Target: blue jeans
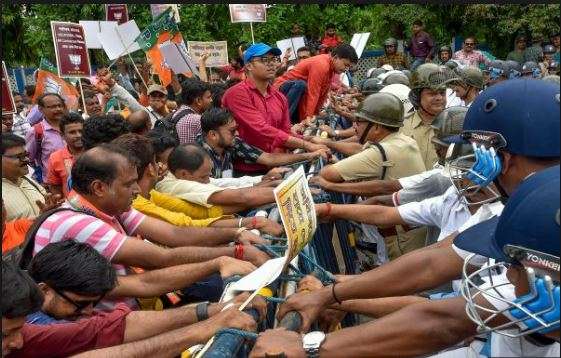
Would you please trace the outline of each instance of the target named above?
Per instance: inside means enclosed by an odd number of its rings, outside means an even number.
[[[292,123],[295,124],[300,122],[300,118],[298,116],[298,106],[301,98],[306,90],[307,86],[306,82],[302,80],[289,80],[291,81],[286,81],[280,86],[280,90],[286,97],[288,101],[291,120]]]
[[[222,294],[224,288],[224,284],[222,279],[220,275],[216,273],[201,280],[182,290],[184,296],[184,300],[188,303],[204,301],[218,302]]]
[[[413,71],[420,65],[425,63],[426,58],[415,58],[415,59],[411,65],[410,70]]]

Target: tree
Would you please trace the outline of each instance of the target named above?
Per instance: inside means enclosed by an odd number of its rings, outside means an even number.
[[[514,38],[518,32],[541,33],[546,36],[559,31],[560,4],[468,4],[453,5],[421,4],[366,4],[362,5],[344,4],[276,4],[268,8],[267,23],[253,23],[256,41],[274,44],[279,40],[290,36],[290,30],[293,23],[299,23],[306,33],[315,37],[321,37],[326,23],[334,23],[340,35],[348,42],[354,32],[372,32],[367,48],[379,48],[388,36],[407,38],[411,36],[411,23],[418,18],[426,23],[426,29],[438,43],[450,43],[452,36],[474,34],[480,43],[486,43],[497,57],[504,58],[512,48]],[[104,16],[104,4],[65,5],[41,4],[21,4],[17,5],[3,5],[2,22],[2,35],[4,59],[10,66],[19,65],[36,66],[42,56],[54,61],[54,52],[50,27],[50,20],[77,22],[81,20],[102,20]],[[239,43],[252,43],[248,23],[230,23],[228,6],[224,4],[180,4],[179,9],[181,20],[179,27],[185,40],[197,40],[201,41],[224,40],[228,41],[230,55],[235,57]],[[149,4],[129,4],[129,17],[135,20],[141,30],[152,22]],[[107,58],[102,50],[91,50],[93,63],[108,62]],[[139,51],[132,56],[139,58],[144,55]]]

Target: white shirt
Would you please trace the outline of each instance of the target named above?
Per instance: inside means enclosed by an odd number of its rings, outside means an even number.
[[[458,97],[457,97],[455,93],[451,88],[447,88],[446,91],[446,97],[447,101],[446,104],[446,108],[448,108],[454,106],[465,106],[465,102]]]
[[[420,202],[413,202],[399,206],[397,208],[402,219],[409,224],[414,225],[426,225],[439,227],[441,231],[437,241],[440,241],[460,228],[469,219],[471,215],[464,197],[460,197],[455,187],[451,186],[443,195],[427,199]]]
[[[223,188],[227,188],[234,189],[240,188],[251,187],[258,183],[262,181],[262,176],[243,176],[236,178],[231,177],[215,178],[210,178],[210,184]]]
[[[444,167],[438,164],[435,164],[434,169],[428,170],[411,176],[399,178],[398,181],[403,189],[409,189],[414,187],[426,179],[434,175],[438,174],[442,174]]]

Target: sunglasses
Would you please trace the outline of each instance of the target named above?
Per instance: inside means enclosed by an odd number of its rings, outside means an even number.
[[[279,63],[280,63],[280,58],[278,57],[256,57],[251,60],[257,60],[252,62],[260,62],[264,64]]]
[[[466,43],[468,42],[464,43],[466,46],[475,46],[475,43]]]
[[[80,312],[82,311],[91,305],[94,307],[103,299],[105,295],[102,295],[99,299],[93,300],[81,301],[77,302],[69,297],[61,291],[53,288],[53,289],[57,294],[76,307],[76,312]]]

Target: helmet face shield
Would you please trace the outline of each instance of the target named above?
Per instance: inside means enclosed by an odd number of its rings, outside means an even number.
[[[559,329],[560,299],[560,293],[559,280],[555,281],[548,274],[525,265],[523,271],[526,277],[520,277],[520,280],[527,279],[528,291],[518,297],[512,294],[515,290],[513,284],[508,281],[506,271],[512,265],[503,263],[496,263],[484,266],[474,272],[470,273],[471,262],[478,255],[472,254],[465,260],[462,275],[461,294],[466,301],[466,312],[468,316],[477,326],[480,333],[492,331],[510,337],[518,337],[530,334],[535,332],[545,334]],[[498,325],[496,321],[500,316],[507,318],[508,322]],[[482,305],[480,297],[492,305]],[[559,265],[559,258],[556,258],[558,269]],[[527,249],[521,249],[527,251],[532,251]]]
[[[445,166],[451,180],[459,195],[465,197],[468,205],[479,205],[497,200],[501,196],[492,182],[501,172],[502,167],[500,159],[494,148],[501,148],[505,146],[506,142],[500,134],[489,132],[464,132],[462,136],[466,142],[462,143],[455,143],[450,146],[446,157]]]

